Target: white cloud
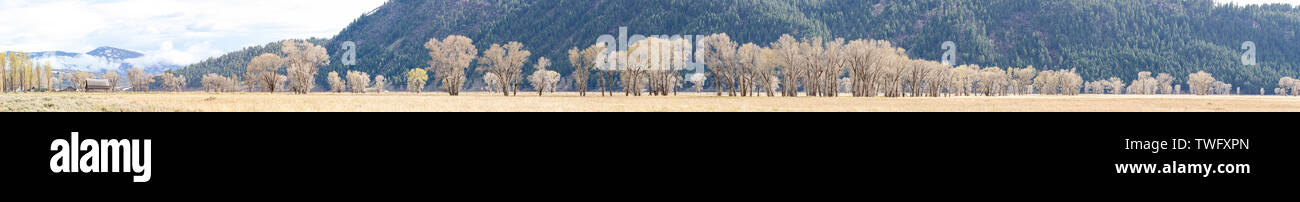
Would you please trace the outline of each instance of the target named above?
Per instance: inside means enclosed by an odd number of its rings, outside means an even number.
[[[108,61],[101,58],[84,54],[79,54],[72,57],[61,57],[51,56],[33,59],[39,64],[49,63],[54,67],[60,69],[69,69],[94,72],[100,72],[107,69],[112,70],[118,69],[123,64],[115,61]]]
[[[226,53],[213,48],[210,42],[206,42],[191,44],[183,49],[176,49],[174,41],[163,41],[156,50],[142,51],[145,56],[138,58],[128,59],[124,62],[140,66],[148,66],[156,64],[187,64],[204,59],[210,56],[214,56]]]
[[[290,38],[331,37],[359,16],[383,4],[386,0],[113,0],[0,0],[0,20],[0,36],[0,50],[25,51],[55,51],[86,52],[100,46],[109,46],[139,51],[150,55],[149,61],[172,61],[182,64],[187,64],[252,45]]]

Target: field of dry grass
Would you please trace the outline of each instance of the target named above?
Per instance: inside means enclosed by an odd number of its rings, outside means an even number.
[[[966,97],[934,98],[864,98],[842,97],[831,98],[809,97],[719,97],[703,94],[688,93],[684,95],[665,97],[608,97],[594,96],[580,97],[573,93],[563,93],[540,97],[535,94],[521,94],[517,97],[504,97],[498,94],[470,93],[455,97],[437,93],[346,94],[320,93],[305,95],[253,93],[230,93],[216,94],[191,92],[187,93],[24,93],[0,95],[0,111],[99,111],[120,112],[151,111],[242,112],[455,112],[549,112],[553,111],[572,112],[770,112],[840,112],[1080,112],[1190,112],[1277,111],[1300,112],[1300,97],[1262,96],[1183,96],[1161,95],[1157,96],[1125,95]]]

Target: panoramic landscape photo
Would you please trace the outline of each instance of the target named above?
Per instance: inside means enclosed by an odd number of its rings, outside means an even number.
[[[274,0],[270,1],[124,0],[0,0],[0,28],[0,112],[874,112],[1300,112],[1300,5],[1278,0],[964,0],[760,0]]]

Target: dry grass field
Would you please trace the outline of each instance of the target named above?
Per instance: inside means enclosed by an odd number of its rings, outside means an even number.
[[[970,97],[930,98],[864,98],[842,97],[829,98],[811,97],[786,98],[782,97],[719,97],[703,94],[687,93],[683,95],[666,97],[608,97],[594,96],[580,97],[573,93],[563,93],[541,97],[534,94],[521,93],[518,97],[504,97],[498,94],[470,93],[455,97],[437,93],[414,94],[406,93],[374,94],[350,94],[316,93],[307,95],[252,93],[226,93],[218,94],[191,92],[187,93],[17,93],[0,95],[0,111],[40,112],[47,111],[168,112],[443,112],[658,112],[940,112],[1237,112],[1271,112],[1275,111],[1300,112],[1300,97],[1264,96],[1185,96],[1163,95],[1156,96],[1126,95]]]

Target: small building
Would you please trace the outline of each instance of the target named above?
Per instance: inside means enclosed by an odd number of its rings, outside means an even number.
[[[100,91],[105,92],[109,92],[112,88],[111,84],[108,80],[102,79],[86,79],[86,87],[85,92]]]

